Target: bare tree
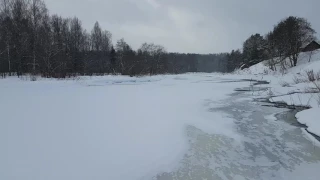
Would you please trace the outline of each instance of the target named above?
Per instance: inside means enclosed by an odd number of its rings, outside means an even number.
[[[43,19],[47,14],[48,13],[47,10],[45,3],[41,0],[30,0],[29,9],[31,24],[32,35],[31,39],[32,49],[32,58],[33,62],[32,63],[32,67],[33,73],[36,73],[36,66],[40,65],[37,62],[37,46],[39,41],[38,38],[38,34],[41,23]]]
[[[81,51],[84,38],[83,35],[83,30],[81,21],[77,18],[76,17],[70,20],[70,42],[72,62],[72,68],[74,72],[74,73],[79,72],[81,72],[82,67]]]
[[[15,62],[16,60],[15,67],[16,72],[17,71],[18,75],[21,75],[22,73],[27,71],[24,65],[27,64],[30,48],[30,32],[29,34],[30,26],[30,22],[28,18],[28,12],[27,5],[26,1],[22,0],[13,0],[12,5],[12,18],[13,28],[12,32],[13,36],[12,38],[12,42],[14,45],[13,52],[15,56]]]
[[[12,35],[11,31],[12,27],[12,22],[10,10],[10,6],[12,2],[9,0],[2,0],[0,6],[1,15],[2,19],[1,28],[2,39],[4,40],[6,50],[1,53],[7,52],[7,58],[9,75],[11,75],[11,57],[10,52],[11,46],[10,42],[11,42]]]
[[[93,50],[97,51],[101,51],[102,47],[102,30],[98,22],[96,22],[93,29],[91,33],[92,47]]]
[[[143,58],[145,64],[147,65],[145,69],[148,71],[150,75],[162,73],[165,73],[167,64],[166,57],[166,51],[164,47],[160,45],[156,45],[152,43],[148,44],[149,43],[144,43],[139,50]]]
[[[318,52],[317,50],[312,50],[305,53],[308,55],[308,62],[311,62],[312,56]]]
[[[274,35],[273,32],[268,32],[265,38],[266,40],[266,44],[264,48],[265,49],[267,53],[266,55],[268,59],[267,64],[271,70],[276,71],[277,69],[277,65],[279,62],[278,52],[276,44],[276,40]]]
[[[116,44],[116,48],[115,49],[117,53],[117,66],[120,73],[124,74],[128,74],[128,70],[129,72],[133,67],[135,64],[133,60],[134,60],[133,58],[134,54],[132,48],[127,44],[123,38],[119,40],[118,40]]]
[[[110,32],[102,29],[97,21],[90,34],[82,28],[81,21],[77,18],[63,18],[57,15],[50,16],[43,0],[0,0],[0,71],[4,77],[7,72],[22,75],[27,73],[38,74],[48,77],[53,77],[62,78],[74,75],[83,74],[90,74],[119,73],[132,76],[137,75],[151,75],[165,73],[180,73],[201,71],[210,72],[217,70],[221,67],[225,69],[226,63],[219,63],[224,62],[226,55],[217,55],[213,54],[209,55],[173,53],[167,53],[164,47],[150,43],[144,43],[138,51],[133,50],[123,39],[118,41],[114,49],[112,43],[112,36]]]
[[[306,19],[297,17],[295,17],[291,16],[279,22],[277,26],[275,26],[273,33],[277,40],[276,39],[276,43],[279,53],[283,54],[290,59],[291,66],[296,66],[301,49],[304,45],[310,42],[315,39],[315,31],[311,26],[311,25]]]
[[[100,65],[103,69],[102,70],[104,73],[108,71],[109,70],[108,66],[110,66],[110,54],[112,43],[112,34],[108,31],[104,30],[106,31],[102,31],[101,48],[101,60]]]

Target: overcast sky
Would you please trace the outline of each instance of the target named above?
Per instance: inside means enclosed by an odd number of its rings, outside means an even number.
[[[275,24],[285,17],[293,15],[307,18],[312,24],[315,30],[320,32],[320,0],[45,0],[51,14],[57,14],[67,17],[77,16],[82,22],[84,27],[90,31],[97,20],[103,29],[110,31],[113,35],[113,43],[122,38],[136,50],[143,42],[150,42],[163,45],[169,52],[211,53],[227,52],[233,49],[241,48],[242,44],[251,34],[256,33],[264,34],[272,29]]]

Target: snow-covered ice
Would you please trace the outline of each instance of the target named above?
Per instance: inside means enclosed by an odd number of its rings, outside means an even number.
[[[247,87],[252,83],[247,81],[237,81],[247,77],[243,76],[212,74],[187,74],[134,78],[120,76],[90,77],[81,77],[78,81],[41,79],[35,82],[25,81],[15,78],[0,79],[0,141],[3,148],[0,149],[0,179],[13,180],[55,180],[120,179],[155,179],[159,180],[180,179],[250,179],[285,179],[293,173],[290,172],[304,167],[301,162],[308,163],[311,169],[300,171],[311,173],[320,166],[320,149],[313,149],[311,142],[306,139],[299,128],[275,121],[275,114],[280,110],[267,107],[262,107],[252,102],[252,96],[242,92],[234,92],[234,89]]]
[[[318,97],[318,93],[296,93],[294,94],[286,95],[270,98],[270,101],[273,102],[283,102],[289,105],[303,106],[310,107],[317,107],[319,106]]]
[[[220,82],[220,76],[194,75],[190,74],[178,76],[161,76],[137,78],[108,76],[91,78],[85,77],[77,81],[62,81],[41,79],[35,82],[23,81],[16,78],[11,78],[0,80],[0,107],[1,111],[0,132],[0,140],[2,147],[0,151],[0,179],[42,180],[69,179],[83,180],[92,179],[133,179],[150,178],[160,172],[170,171],[176,167],[188,148],[186,133],[186,126],[193,125],[209,133],[222,134],[238,141],[242,138],[235,132],[234,120],[221,113],[208,112],[208,108],[215,108],[215,102],[223,101],[234,88],[245,86],[249,83],[244,82],[216,85],[208,82],[213,81]]]
[[[269,91],[259,94],[260,97],[265,97],[272,96],[270,99],[271,102],[282,102],[290,105],[311,107],[312,109],[301,112],[297,114],[297,118],[299,122],[308,126],[308,131],[317,135],[320,135],[320,125],[319,121],[320,113],[319,106],[320,108],[320,93],[314,93],[315,87],[315,83],[320,85],[320,81],[311,82],[305,81],[297,82],[297,79],[301,79],[304,80],[308,79],[306,72],[309,71],[313,71],[315,75],[320,74],[320,51],[315,51],[310,59],[309,53],[300,53],[297,66],[292,68],[288,68],[284,73],[279,71],[280,67],[277,67],[278,71],[271,71],[266,65],[266,61],[262,62],[251,67],[247,69],[236,71],[239,75],[257,79],[262,78],[271,83],[265,86],[269,87]]]
[[[270,71],[263,62],[232,75],[189,73],[191,74],[144,77],[107,76],[101,77],[82,77],[76,80],[39,79],[34,82],[12,78],[0,79],[0,159],[0,179],[11,180],[51,180],[124,179],[138,180],[143,179],[170,180],[175,179],[221,179],[225,180],[234,179],[274,179],[278,180],[307,178],[303,174],[308,174],[308,179],[317,180],[317,172],[320,167],[320,149],[314,147],[314,139],[300,127],[296,127],[278,119],[278,114],[287,110],[259,106],[264,103],[252,102],[256,98],[266,98],[272,96],[271,102],[284,102],[291,105],[311,106],[311,109],[300,112],[296,116],[299,122],[308,126],[308,131],[320,136],[320,111],[316,93],[305,93],[306,89],[312,87],[312,83],[305,82],[295,83],[294,77],[299,76],[307,70],[320,71],[320,53],[316,53],[309,64],[306,56],[301,56],[297,67],[288,70],[285,74]],[[268,84],[259,84],[256,89],[249,86],[253,83],[242,79],[253,79],[271,82]],[[252,89],[252,92],[233,92],[241,88]]]
[[[304,124],[308,126],[308,131],[313,133],[319,136],[320,138],[320,118],[319,114],[320,112],[320,108],[312,108],[298,113],[296,116],[298,120],[301,124]]]

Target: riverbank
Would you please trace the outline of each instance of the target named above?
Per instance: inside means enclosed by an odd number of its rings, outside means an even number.
[[[312,57],[308,56],[304,53],[300,54],[298,63],[296,67],[291,67],[287,66],[284,70],[280,65],[277,65],[277,71],[273,71],[267,66],[268,62],[266,60],[247,69],[237,71],[235,74],[253,79],[261,80],[262,79],[269,83],[267,86],[263,85],[259,85],[259,87],[265,87],[269,88],[266,92],[252,93],[257,98],[267,98],[267,101],[273,103],[279,107],[286,107],[290,109],[301,109],[296,115],[297,121],[302,124],[307,126],[306,131],[316,136],[317,138],[320,137],[320,123],[319,119],[320,115],[320,52],[317,51]]]
[[[213,83],[218,84],[233,83],[237,81],[245,82],[248,86],[244,87],[236,88],[223,103],[213,101],[213,105],[218,103],[220,107],[208,107],[208,111],[213,112],[223,112],[229,118],[234,119],[237,132],[240,136],[241,141],[239,142],[224,136],[208,133],[201,130],[194,126],[188,127],[188,135],[190,146],[188,153],[183,158],[181,167],[172,172],[166,172],[158,175],[156,180],[165,180],[182,179],[186,180],[197,179],[233,179],[240,180],[244,179],[279,180],[300,180],[302,175],[298,173],[308,174],[309,180],[318,180],[317,170],[320,166],[320,148],[315,146],[295,119],[295,112],[291,112],[285,107],[282,108],[273,106],[269,103],[256,99],[257,95],[267,91],[267,83],[262,81],[258,82],[251,80],[236,79],[232,80],[230,76],[225,76],[226,79]],[[214,126],[215,119],[213,117],[212,121]],[[262,83],[265,87],[260,86]]]
[[[94,176],[96,179],[181,180],[204,179],[241,180],[245,179],[280,180],[287,178],[301,180],[301,174],[310,174],[311,180],[317,180],[317,173],[320,166],[320,151],[301,129],[284,122],[272,120],[271,115],[287,111],[287,109],[263,106],[262,102],[252,101],[268,90],[268,84],[262,79],[258,85],[252,80],[248,81],[249,77],[217,74],[195,74],[173,75],[136,78],[123,76],[83,77],[77,81],[65,80],[41,79],[35,82],[12,78],[0,80],[1,102],[0,140],[6,148],[0,150],[0,179],[14,179],[16,173],[28,179],[67,179],[71,177],[81,180],[89,179]],[[51,175],[54,168],[56,175]]]

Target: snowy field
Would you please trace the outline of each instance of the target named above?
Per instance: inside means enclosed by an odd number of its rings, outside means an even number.
[[[263,96],[264,91],[253,96],[251,92],[235,93],[235,88],[247,88],[252,82],[238,80],[254,77],[251,75],[186,74],[180,75],[133,78],[120,76],[84,77],[78,80],[56,80],[40,79],[34,82],[12,78],[0,79],[0,140],[2,148],[0,150],[0,179],[9,180],[86,180],[91,179],[140,180],[171,180],[212,179],[233,180],[254,179],[268,180],[301,179],[301,174],[310,174],[306,179],[317,180],[317,172],[320,167],[320,148],[314,146],[314,142],[298,128],[285,123],[277,123],[275,115],[287,110],[263,107],[251,100],[258,96]]]
[[[317,172],[320,168],[320,143],[303,128],[294,126],[296,119],[287,115],[288,110],[260,106],[264,103],[253,102],[255,98],[270,98],[270,102],[278,102],[294,105],[307,106],[311,109],[296,113],[297,121],[306,125],[309,132],[320,135],[320,114],[318,93],[306,92],[315,86],[309,82],[296,82],[296,78],[303,78],[303,73],[308,70],[320,71],[320,53],[316,53],[309,63],[302,55],[297,67],[290,69],[284,74],[277,72],[270,72],[263,62],[232,75],[210,74],[196,74],[174,75],[134,78],[122,76],[85,77],[75,80],[38,79],[36,82],[15,78],[0,79],[0,144],[0,179],[9,180],[86,180],[90,179],[141,180],[187,180],[191,179],[254,180],[271,180],[303,179],[318,180]],[[269,84],[252,86],[254,82],[242,79],[268,80]],[[234,89],[247,89],[251,91],[235,93]]]
[[[163,76],[136,78],[122,77],[84,77],[76,81],[62,81],[41,79],[35,82],[25,81],[15,78],[0,79],[0,107],[1,111],[0,132],[0,141],[2,145],[0,152],[0,179],[42,180],[71,179],[83,180],[92,179],[147,179],[154,176],[158,173],[169,171],[177,167],[180,160],[187,150],[188,146],[186,135],[186,129],[187,125],[193,125],[207,132],[225,135],[240,141],[235,131],[233,120],[220,113],[209,112],[208,108],[217,107],[237,87],[247,86],[248,82],[230,83],[225,83],[218,86],[212,82],[221,82],[223,78],[218,75],[193,74],[177,76]]]

